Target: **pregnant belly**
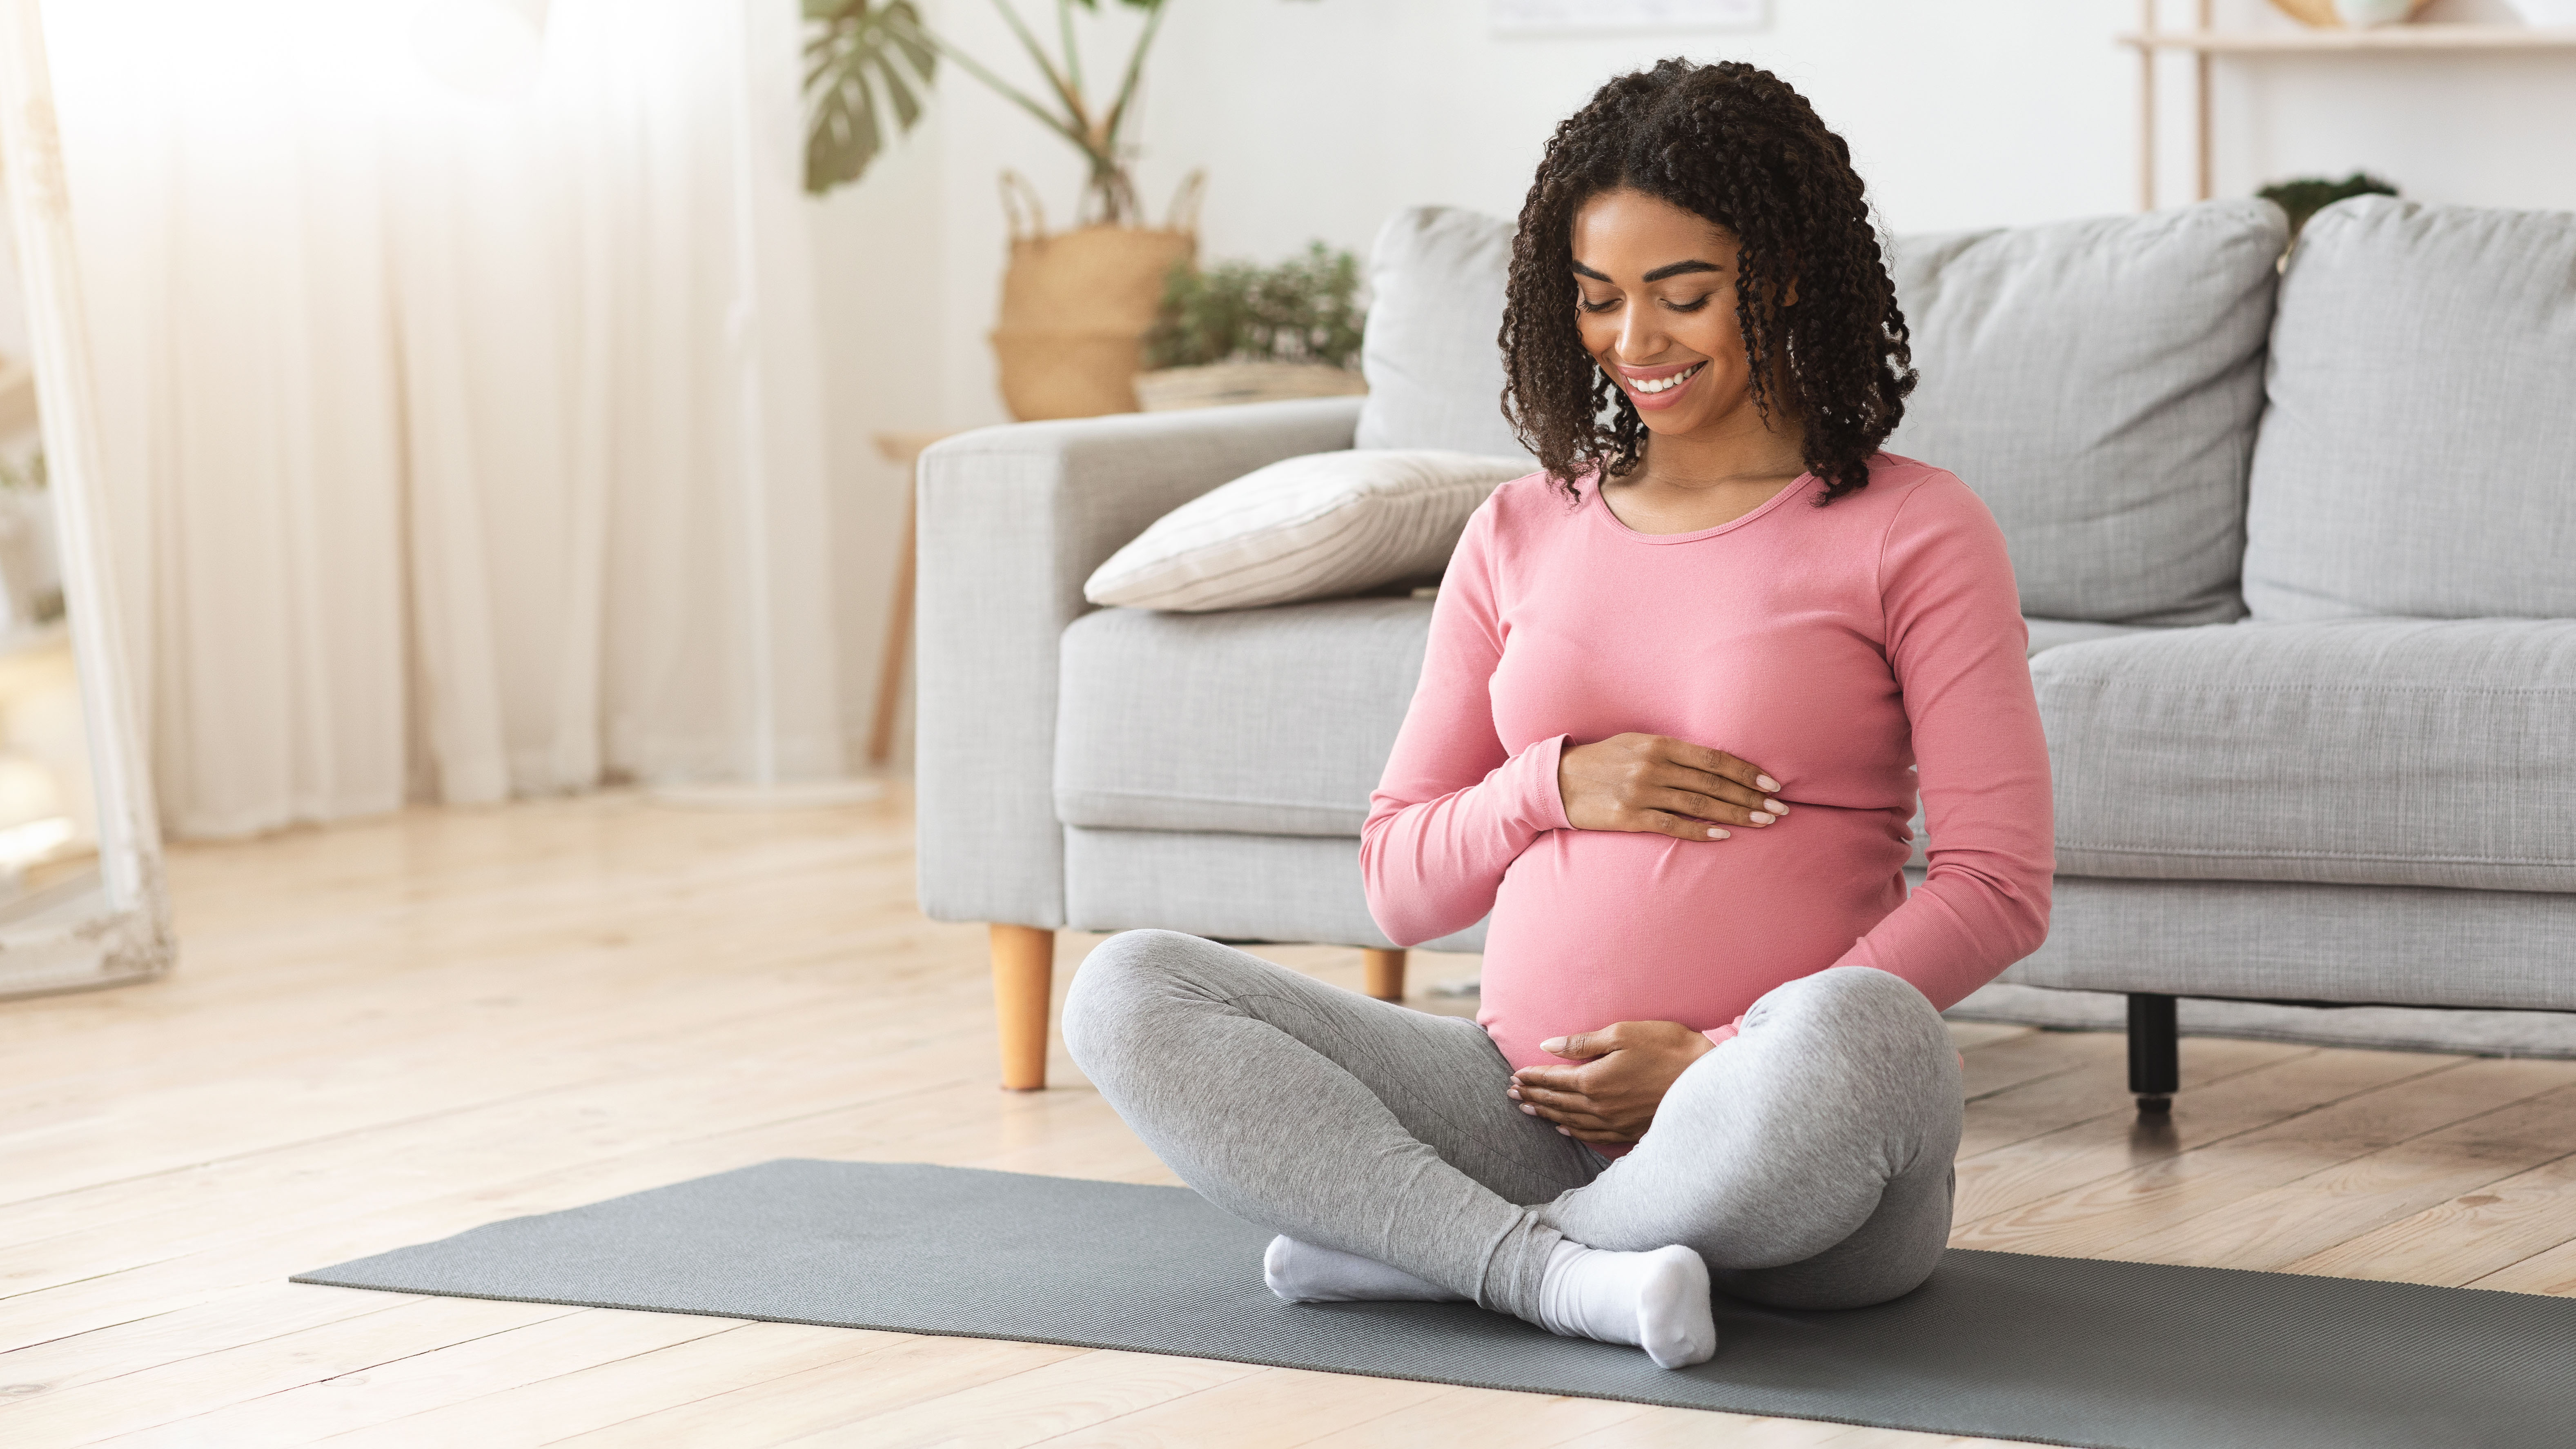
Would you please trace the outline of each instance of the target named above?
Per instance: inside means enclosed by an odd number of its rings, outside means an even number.
[[[1702,1031],[1730,1023],[1770,988],[1829,967],[1905,897],[1901,869],[1908,848],[1895,839],[1886,813],[1803,806],[1782,825],[1763,831],[1739,828],[1731,840],[1701,844],[1648,834],[1563,830],[1550,832],[1514,862],[1500,887],[1488,926],[1479,1017],[1513,1067],[1561,1063],[1537,1048],[1540,1041],[1625,1020],[1672,1020]]]

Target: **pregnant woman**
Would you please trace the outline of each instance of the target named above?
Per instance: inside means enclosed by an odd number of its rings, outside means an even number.
[[[1077,974],[1064,1028],[1082,1069],[1167,1164],[1221,1208],[1277,1231],[1265,1264],[1271,1288],[1292,1301],[1462,1298],[1557,1332],[1640,1346],[1666,1367],[1702,1362],[1716,1350],[1710,1290],[1795,1309],[1866,1306],[1918,1287],[1945,1248],[1963,1101],[1957,1061],[1938,1014],[2043,940],[2053,859],[2048,769],[2006,546],[1982,503],[1952,474],[1881,452],[1911,383],[1907,339],[1847,148],[1785,82],[1747,65],[1670,62],[1612,81],[1554,135],[1519,219],[1503,333],[1509,414],[1544,471],[1500,488],[1467,526],[1435,605],[1423,675],[1366,824],[1360,859],[1372,914],[1395,943],[1428,941],[1489,918],[1479,1022],[1422,1014],[1334,989],[1219,944],[1159,931],[1106,941]],[[1928,873],[1909,895],[1903,875],[1919,781],[1930,837]]]

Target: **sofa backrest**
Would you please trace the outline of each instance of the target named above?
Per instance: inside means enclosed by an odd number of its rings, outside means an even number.
[[[2287,223],[2269,202],[2220,201],[2132,216],[1898,240],[1892,266],[1920,380],[1888,450],[1952,470],[1983,498],[2005,532],[2026,615],[2106,622],[2193,624],[2236,619],[2246,475],[2262,401],[2262,361]]]
[[[2269,403],[2252,469],[2244,592],[2256,619],[2305,620],[2362,615],[2576,617],[2576,215],[2430,206],[2373,195],[2329,207],[2310,220],[2286,266],[2267,382]]]
[[[1371,299],[1363,345],[1363,370],[1368,386],[1354,442],[1358,448],[1435,448],[1495,456],[1527,455],[1500,413],[1504,374],[1498,339],[1514,228],[1513,223],[1456,207],[1418,207],[1398,213],[1380,229],[1369,264]]]
[[[2231,200],[2139,216],[1899,241],[1893,266],[1921,380],[1890,449],[1953,470],[1983,497],[2006,533],[2028,614],[2097,622],[2200,623],[2237,618],[2246,468],[2262,399],[2261,362],[2286,224],[2269,203]],[[1369,390],[1358,425],[1357,446],[1521,453],[1499,410],[1503,373],[1498,341],[1512,224],[1458,208],[1424,207],[1397,214],[1379,233],[1369,269],[1373,294],[1363,358]]]

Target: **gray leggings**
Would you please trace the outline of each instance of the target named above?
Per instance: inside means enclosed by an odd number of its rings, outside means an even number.
[[[1721,1292],[1784,1308],[1845,1308],[1881,1302],[1911,1291],[1929,1275],[1946,1244],[1963,1105],[1957,1059],[1937,1012],[1910,984],[1873,968],[1835,968],[1779,986],[1754,1005],[1737,1037],[1697,1060],[1677,1079],[1637,1148],[1612,1162],[1521,1111],[1504,1093],[1512,1074],[1501,1053],[1473,1021],[1419,1013],[1338,989],[1225,946],[1175,932],[1134,930],[1106,941],[1082,964],[1065,1007],[1064,1034],[1080,1068],[1161,1160],[1221,1209],[1280,1234],[1373,1259],[1535,1323],[1540,1279],[1559,1240],[1628,1252],[1684,1243],[1703,1255]]]

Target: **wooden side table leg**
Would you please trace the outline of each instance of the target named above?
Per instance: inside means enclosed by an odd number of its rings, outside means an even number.
[[[1379,1000],[1400,1003],[1404,998],[1407,952],[1402,949],[1386,950],[1363,948],[1366,994]]]
[[[908,495],[896,580],[891,598],[872,727],[867,748],[867,761],[873,767],[883,767],[892,756],[912,627],[917,555],[917,492]]]
[[[1036,1091],[1045,1088],[1049,1038],[1054,934],[1052,930],[994,923],[989,929],[1003,1089],[1014,1091]]]

